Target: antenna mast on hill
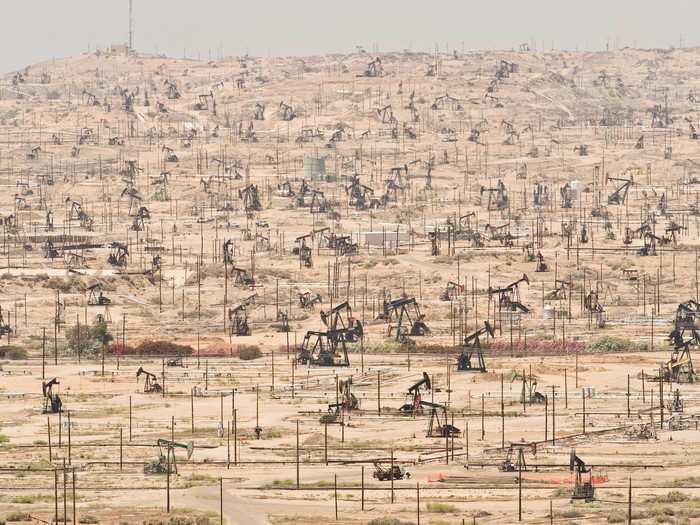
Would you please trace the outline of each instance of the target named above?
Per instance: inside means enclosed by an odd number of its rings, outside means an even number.
[[[133,51],[133,0],[129,0],[129,51]]]

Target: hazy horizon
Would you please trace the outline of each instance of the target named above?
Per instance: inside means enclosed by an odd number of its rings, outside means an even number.
[[[356,45],[362,45],[368,52],[410,49],[414,51],[500,49],[513,49],[523,42],[538,50],[562,49],[600,51],[625,47],[645,48],[695,47],[699,41],[694,35],[694,21],[700,13],[700,3],[672,0],[664,4],[664,9],[627,0],[615,2],[589,1],[584,9],[572,2],[541,0],[537,4],[508,1],[475,4],[448,1],[421,3],[414,0],[374,2],[355,0],[352,11],[345,5],[340,9],[320,0],[307,0],[299,5],[268,1],[238,6],[221,0],[201,0],[195,4],[181,0],[134,0],[134,48],[143,53],[163,53],[171,57],[208,58],[240,54],[296,56],[354,52]],[[0,41],[7,52],[0,57],[0,72],[5,73],[45,60],[70,56],[128,41],[128,0],[52,2],[48,0],[28,0],[22,3],[12,3],[4,8],[5,19],[11,21],[0,34]]]

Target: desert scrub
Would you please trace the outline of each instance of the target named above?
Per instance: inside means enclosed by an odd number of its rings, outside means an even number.
[[[239,345],[239,356],[241,360],[253,360],[262,357],[262,353],[259,347],[255,345]]]
[[[627,513],[619,509],[615,509],[610,512],[607,517],[607,523],[615,524],[616,523],[623,523],[627,522]]]
[[[27,359],[28,353],[26,349],[13,346],[6,346],[1,348],[0,349],[0,356],[10,360],[22,360]]]
[[[647,344],[640,344],[625,338],[614,337],[608,336],[604,336],[586,345],[586,350],[591,352],[602,353],[630,352],[647,350]]]
[[[448,513],[455,513],[459,510],[455,506],[447,503],[433,502],[435,503],[427,503],[426,508],[428,512],[433,513],[447,514]]]

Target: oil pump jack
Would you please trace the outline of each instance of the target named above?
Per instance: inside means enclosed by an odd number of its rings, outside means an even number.
[[[170,440],[162,439],[158,439],[157,444],[159,451],[159,455],[157,459],[144,465],[144,474],[177,474],[177,464],[175,454],[175,448],[181,448],[187,450],[187,460],[191,459],[194,448],[193,442],[181,443]]]
[[[529,277],[525,273],[521,278],[501,288],[493,288],[489,287],[488,292],[489,296],[498,295],[499,308],[514,312],[519,310],[524,313],[529,313],[531,310],[520,301],[519,290],[519,284],[523,282],[529,285]]]
[[[449,301],[453,300],[464,293],[465,286],[450,280],[446,285],[445,289],[440,294],[439,299],[442,301]]]
[[[426,372],[423,372],[421,379],[408,388],[407,396],[410,397],[410,401],[405,402],[399,409],[400,413],[410,415],[422,414],[423,410],[421,390],[430,391],[432,387],[430,377]]]
[[[359,402],[356,396],[351,392],[352,380],[352,376],[346,380],[338,380],[338,390],[339,398],[336,403],[328,404],[328,413],[323,415],[320,419],[320,424],[328,424],[337,423],[343,411],[348,412],[359,408]]]
[[[265,115],[264,117],[265,109],[265,105],[261,103],[256,103],[254,111],[254,120],[262,121],[265,120]]]
[[[426,437],[436,437],[441,438],[453,436],[457,437],[461,434],[461,430],[448,422],[448,418],[447,407],[443,405],[435,403],[422,401],[421,404],[431,408],[431,414],[426,433]]]
[[[622,183],[613,193],[608,196],[608,204],[613,204],[624,205],[630,187],[634,182],[632,176],[628,179],[617,177],[611,177],[606,175],[606,181],[617,181]]]
[[[480,195],[487,191],[489,194],[488,207],[486,208],[490,211],[502,210],[508,208],[509,200],[505,185],[499,178],[496,188],[489,188],[482,186],[480,190]]]
[[[599,299],[598,292],[593,290],[584,298],[584,308],[586,312],[588,312],[595,317],[598,328],[601,328],[605,327],[605,319],[604,315],[605,311],[603,306]]]
[[[321,311],[320,318],[327,331],[308,331],[305,336],[297,355],[297,361],[302,364],[322,366],[350,366],[347,344],[358,341],[363,337],[363,330],[361,322],[353,318],[350,303],[344,302],[333,308],[328,312]]]
[[[383,310],[378,317],[390,323],[389,330],[389,337],[395,332],[395,339],[402,342],[408,340],[409,336],[423,336],[429,334],[430,330],[424,321],[424,317],[415,298],[402,298],[394,300],[385,300],[383,306]]]
[[[116,241],[115,241],[110,244],[110,253],[107,262],[111,265],[120,268],[127,268],[129,252],[127,245]]]
[[[230,308],[228,314],[230,326],[230,334],[237,336],[251,336],[251,331],[248,320],[246,304],[240,304],[233,308]]]
[[[216,116],[216,103],[213,92],[211,91],[207,94],[200,94],[198,97],[198,101],[194,105],[194,109],[197,111],[207,111],[211,109],[214,116]]]
[[[383,76],[384,72],[383,66],[380,58],[376,57],[368,63],[366,68],[363,74],[357,76],[366,77],[379,77]]]
[[[257,186],[251,184],[239,190],[239,198],[241,198],[243,202],[244,208],[247,214],[251,216],[254,212],[258,212],[262,210],[262,206],[259,198]]]
[[[527,471],[527,466],[525,458],[525,450],[529,449],[532,451],[536,449],[536,445],[532,443],[522,442],[510,443],[507,452],[506,457],[503,462],[499,465],[499,470],[503,472],[510,472]]]
[[[484,327],[477,330],[464,338],[464,348],[457,359],[457,371],[478,372],[484,373],[487,371],[483,354],[480,337],[484,335],[491,338],[495,337],[494,331],[488,321],[484,321]],[[472,363],[472,359],[476,353],[477,364]]]
[[[561,207],[565,209],[569,209],[572,207],[573,195],[573,189],[568,181],[565,185],[560,188]]]
[[[576,455],[575,449],[572,449],[570,455],[570,471],[575,473],[575,483],[571,498],[573,500],[583,500],[587,502],[593,501],[595,490],[592,483],[592,474],[591,469],[580,457]],[[584,474],[588,474],[588,481],[584,480]]]
[[[163,81],[168,91],[167,94],[168,99],[172,100],[179,99],[181,96],[176,83],[171,80],[167,79]]]
[[[62,401],[60,397],[57,393],[53,393],[53,386],[60,384],[56,377],[47,382],[42,382],[42,390],[44,401],[43,413],[57,413],[62,411]]]
[[[111,300],[104,294],[102,285],[99,283],[95,283],[97,284],[92,285],[87,288],[88,294],[88,299],[87,304],[90,306],[96,306],[107,305],[111,304]]]
[[[697,347],[700,343],[700,336],[696,330],[694,320],[698,314],[698,303],[692,300],[685,303],[679,304],[674,322],[674,327],[668,337],[669,343],[673,345],[673,351],[670,359],[661,368],[660,377],[669,382],[686,383],[695,383],[696,375],[693,365],[690,350],[690,346]],[[690,332],[690,337],[686,337],[686,332]]]
[[[280,118],[284,121],[292,121],[297,115],[293,107],[287,104],[283,101],[281,101],[279,107],[279,112]]]
[[[138,384],[138,379],[141,375],[145,375],[144,389],[144,393],[158,393],[162,392],[162,387],[157,381],[157,377],[155,374],[148,372],[141,367],[140,366],[136,373],[137,382]]]

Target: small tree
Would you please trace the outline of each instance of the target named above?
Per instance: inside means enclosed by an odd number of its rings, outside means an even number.
[[[113,336],[109,333],[107,323],[94,323],[91,325],[76,325],[71,327],[67,330],[66,337],[69,350],[78,355],[97,355],[102,349],[102,347],[107,345],[113,340]]]

